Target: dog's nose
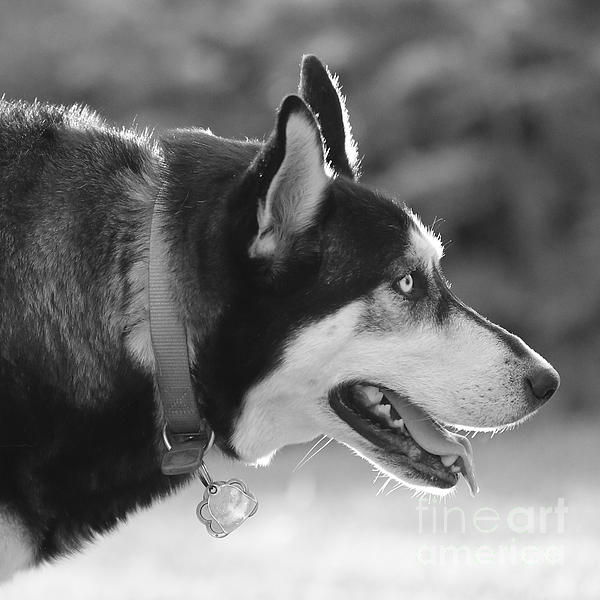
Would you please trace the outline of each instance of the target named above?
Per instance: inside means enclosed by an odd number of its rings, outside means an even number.
[[[545,366],[547,367],[540,368],[528,377],[528,382],[535,397],[543,403],[551,398],[558,388],[560,383],[560,378],[557,372],[553,368]]]

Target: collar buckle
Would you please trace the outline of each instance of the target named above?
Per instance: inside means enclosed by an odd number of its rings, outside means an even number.
[[[166,424],[163,428],[162,435],[166,451],[162,457],[161,466],[162,473],[166,475],[182,475],[197,471],[202,466],[204,453],[210,449],[214,442],[214,433],[209,429],[206,431],[202,430],[196,433],[169,433]]]

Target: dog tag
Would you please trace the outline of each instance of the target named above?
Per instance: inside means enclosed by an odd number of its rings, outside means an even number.
[[[259,503],[243,482],[235,479],[231,479],[227,481],[208,481],[205,490],[203,500],[197,507],[197,515],[199,520],[204,523],[209,533],[214,537],[221,538],[226,536],[240,526],[250,517],[256,513]]]

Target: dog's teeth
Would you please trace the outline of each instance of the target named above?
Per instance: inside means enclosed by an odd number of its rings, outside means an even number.
[[[398,419],[396,419],[391,421],[392,427],[393,427],[402,431],[405,431],[405,427],[404,422],[402,418]]]
[[[371,386],[363,386],[362,389],[364,393],[365,398],[368,402],[368,406],[373,406],[379,404],[383,396],[382,392],[377,387]]]
[[[441,461],[444,466],[448,467],[454,464],[458,458],[458,455],[445,455],[441,457]]]
[[[372,410],[375,414],[384,418],[388,421],[391,421],[390,416],[390,405],[381,405],[379,404],[372,408]]]

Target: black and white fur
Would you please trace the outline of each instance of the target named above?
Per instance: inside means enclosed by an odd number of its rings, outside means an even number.
[[[147,281],[149,229],[154,200],[160,196],[165,207],[166,259],[172,279],[173,296],[188,334],[193,382],[208,400],[204,410],[222,453],[247,462],[265,461],[280,447],[325,434],[347,444],[392,476],[416,486],[450,487],[438,457],[372,442],[331,410],[331,395],[364,383],[400,392],[438,421],[473,429],[495,429],[532,414],[558,386],[557,372],[519,339],[482,318],[451,293],[440,271],[441,244],[407,207],[359,184],[357,153],[342,98],[332,77],[315,57],[304,58],[298,96],[287,96],[279,109],[273,131],[265,142],[222,139],[200,129],[173,130],[155,138],[112,128],[87,108],[0,101],[0,577],[64,554],[125,519],[129,512],[177,489],[187,478],[161,475],[161,424],[154,395],[153,358],[148,326]],[[415,289],[405,294],[397,285],[410,272]]]

